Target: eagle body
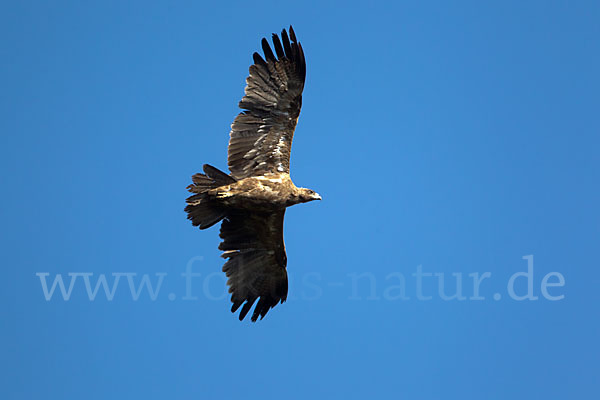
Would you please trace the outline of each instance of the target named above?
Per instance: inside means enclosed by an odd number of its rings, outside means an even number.
[[[283,237],[283,224],[285,209],[293,205],[321,199],[320,195],[309,189],[295,187],[289,174],[291,146],[302,103],[306,66],[303,50],[290,25],[289,33],[284,29],[281,33],[281,40],[277,34],[272,34],[274,53],[266,39],[261,41],[264,57],[255,52],[246,82],[245,94],[238,105],[242,110],[232,123],[228,151],[229,174],[205,163],[203,173],[192,175],[192,184],[187,187],[193,195],[187,198],[185,210],[193,225],[204,230],[222,221],[220,230],[222,257],[226,259],[223,269],[227,277],[233,313],[242,307],[238,318],[242,321],[256,302],[251,321],[262,319],[270,309],[286,300],[288,291],[287,270],[287,259]]]
[[[288,174],[270,174],[263,176],[245,178],[234,183],[216,188],[208,191],[208,196],[224,206],[234,209],[253,211],[272,212],[282,210],[290,206],[316,199],[312,191],[296,187]]]

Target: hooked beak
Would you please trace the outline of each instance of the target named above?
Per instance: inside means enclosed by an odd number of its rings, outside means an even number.
[[[322,197],[317,193],[314,194],[314,199],[317,200],[322,200]]]

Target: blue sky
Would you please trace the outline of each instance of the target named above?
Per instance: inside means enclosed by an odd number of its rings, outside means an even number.
[[[1,96],[0,136],[2,247],[0,383],[6,399],[320,398],[499,399],[592,398],[600,392],[598,298],[599,276],[600,84],[600,8],[596,2],[321,2],[289,3],[107,2],[16,2],[0,6]],[[289,301],[276,307],[260,323],[240,322],[229,311],[219,255],[218,227],[200,232],[187,222],[183,209],[190,177],[207,162],[225,170],[229,126],[236,114],[249,64],[262,38],[292,24],[305,50],[308,68],[303,107],[292,151],[292,179],[319,192],[325,200],[288,209],[285,224],[290,290]],[[85,278],[94,286],[103,273],[110,286],[121,273],[113,298],[109,301],[101,288],[92,301],[86,292]],[[67,288],[74,272],[71,296],[64,301],[59,287],[47,301],[41,284],[62,276]],[[145,274],[156,291],[154,300],[145,288],[134,301],[128,283],[138,288]],[[439,293],[441,280],[448,295],[455,292],[458,275],[464,300],[445,300]],[[512,275],[526,271],[532,254],[532,275],[515,277],[512,295],[508,284]],[[482,278],[479,300],[472,299],[474,275]],[[183,274],[188,265],[195,274],[188,294]],[[535,300],[514,300],[527,293],[529,277]],[[419,299],[416,275],[423,272],[421,294],[432,299]]]

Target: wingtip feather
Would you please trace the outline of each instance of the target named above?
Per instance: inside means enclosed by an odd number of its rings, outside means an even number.
[[[267,64],[266,62],[258,52],[254,52],[253,55],[253,60],[255,64],[265,66],[266,68]]]
[[[274,62],[276,61],[274,54],[266,38],[263,38],[261,41],[262,48],[266,59],[269,63],[269,61]]]

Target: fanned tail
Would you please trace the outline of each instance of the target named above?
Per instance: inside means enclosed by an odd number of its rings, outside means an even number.
[[[212,189],[236,182],[234,178],[212,166],[205,164],[203,167],[204,174],[199,173],[192,176],[193,183],[187,187],[188,191],[195,194],[186,199],[187,205],[184,210],[188,213],[188,217],[194,226],[199,226],[200,229],[205,229],[210,227],[222,220],[227,215],[225,210],[216,202],[208,196],[207,192]]]

